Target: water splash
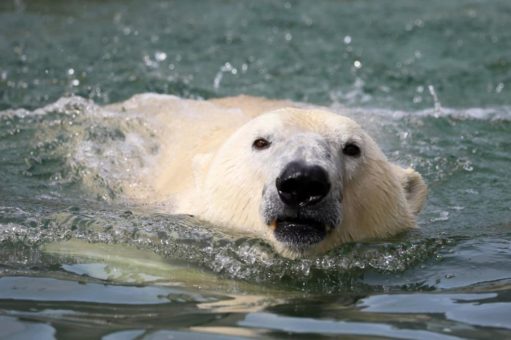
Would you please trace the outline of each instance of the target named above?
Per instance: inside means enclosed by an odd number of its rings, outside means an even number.
[[[154,132],[146,121],[136,115],[113,113],[99,107],[91,101],[78,97],[65,97],[52,104],[32,111],[22,110],[11,110],[0,112],[0,117],[5,125],[15,126],[16,131],[30,133],[27,140],[18,140],[28,144],[24,155],[17,155],[24,157],[25,168],[22,173],[27,177],[46,179],[49,186],[67,185],[65,186],[79,185],[103,200],[111,200],[123,190],[123,183],[129,183],[133,188],[138,185],[134,174],[141,175],[152,163],[159,147],[154,138]]]
[[[308,291],[322,291],[355,290],[365,287],[360,281],[364,274],[373,271],[384,273],[400,273],[430,258],[448,244],[448,240],[436,239],[390,243],[362,244],[348,244],[322,256],[307,259],[291,260],[282,257],[275,253],[271,247],[260,239],[232,236],[188,216],[182,216],[112,211],[113,206],[105,210],[86,210],[74,208],[59,211],[34,220],[33,214],[18,215],[18,223],[0,224],[0,242],[3,246],[4,254],[9,253],[11,257],[2,259],[4,264],[19,267],[32,266],[36,263],[43,265],[40,255],[24,255],[21,261],[7,250],[13,247],[35,249],[50,242],[70,240],[82,240],[93,243],[129,245],[155,252],[172,263],[191,265],[208,270],[228,278],[285,286]],[[29,217],[35,227],[27,227]]]
[[[278,256],[269,245],[258,239],[226,234],[205,223],[186,216],[157,215],[152,208],[132,204],[123,200],[123,182],[138,185],[134,179],[149,169],[159,150],[155,131],[145,115],[134,113],[112,113],[82,98],[70,97],[34,111],[18,110],[3,111],[0,115],[3,123],[0,132],[2,145],[16,145],[19,149],[6,156],[16,169],[5,174],[17,185],[2,187],[7,197],[18,195],[15,202],[31,200],[25,211],[11,202],[1,200],[0,238],[7,264],[14,260],[12,267],[35,264],[47,265],[39,254],[13,256],[13,249],[19,246],[38,247],[53,241],[76,239],[97,243],[130,245],[150,250],[170,261],[189,264],[229,278],[280,285],[311,291],[339,291],[364,287],[362,278],[369,273],[402,273],[434,257],[451,243],[450,234],[438,235],[436,228],[469,221],[469,208],[459,209],[460,203],[449,201],[456,192],[443,200],[436,194],[424,217],[431,229],[418,236],[406,237],[393,243],[359,244],[346,245],[320,257],[293,261]],[[491,141],[464,136],[470,143],[453,143],[454,135],[444,132],[461,119],[478,120],[511,119],[511,112],[506,109],[486,109],[456,110],[443,108],[439,111],[400,112],[388,110],[348,109],[333,104],[333,108],[364,122],[383,142],[384,149],[391,150],[391,157],[417,165],[433,187],[458,174],[477,174],[479,164],[474,162],[472,148],[486,148]],[[445,146],[450,145],[455,157],[442,157]],[[19,180],[30,181],[25,194],[20,189]],[[424,127],[429,131],[428,136],[421,132]],[[411,154],[412,158],[406,158],[401,154]]]
[[[428,89],[430,93],[433,98],[434,104],[434,110],[439,113],[442,111],[442,107],[435,90],[433,85],[428,85]]]

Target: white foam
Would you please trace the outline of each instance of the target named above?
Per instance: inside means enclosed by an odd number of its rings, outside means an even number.
[[[71,96],[67,97],[60,97],[57,101],[31,111],[22,108],[18,109],[9,109],[0,111],[0,116],[14,116],[22,118],[32,116],[43,116],[49,113],[55,112],[69,114],[83,112],[90,116],[100,116],[107,117],[117,114],[108,110],[104,110],[98,105],[92,101],[79,96]]]
[[[437,118],[468,119],[494,121],[511,121],[511,106],[498,106],[486,108],[447,108],[443,107],[437,108],[430,108],[422,110],[414,111],[395,110],[378,108],[359,108],[355,107],[351,108],[347,108],[339,103],[333,103],[330,107],[333,111],[354,117],[360,117],[375,116],[388,118],[396,120],[412,117],[426,118],[429,117]]]

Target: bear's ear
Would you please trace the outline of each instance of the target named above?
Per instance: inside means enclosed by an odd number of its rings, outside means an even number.
[[[416,215],[420,212],[423,207],[426,200],[427,194],[427,187],[421,175],[417,172],[411,168],[404,169],[396,165],[394,165],[397,171],[398,176],[405,193],[408,204],[412,213]]]
[[[213,158],[213,153],[201,153],[203,154],[198,154],[193,157],[192,162],[192,168],[195,185],[196,189],[199,191],[201,190],[210,164]]]

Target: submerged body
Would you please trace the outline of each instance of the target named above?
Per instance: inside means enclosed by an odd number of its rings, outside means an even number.
[[[269,241],[283,256],[294,257],[324,252],[344,242],[383,238],[415,227],[415,216],[421,209],[425,201],[427,189],[420,175],[412,169],[404,169],[389,162],[371,137],[353,120],[320,108],[308,107],[285,101],[276,101],[244,96],[206,101],[186,100],[171,96],[147,94],[136,96],[124,102],[106,107],[112,111],[125,111],[150,116],[160,140],[159,155],[149,175],[140,179],[141,186],[127,186],[125,191],[131,199],[165,206],[167,212],[192,214],[219,226],[255,235]]]

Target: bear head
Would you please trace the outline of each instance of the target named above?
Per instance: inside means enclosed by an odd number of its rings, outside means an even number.
[[[415,227],[415,216],[421,209],[426,198],[427,188],[421,176],[412,169],[405,169],[389,162],[373,139],[353,120],[335,113],[316,109],[285,108],[266,113],[251,120],[235,131],[207,161],[196,175],[196,182],[200,206],[197,214],[208,221],[262,237],[269,241],[282,255],[293,258],[321,253],[345,242],[384,238]]]

